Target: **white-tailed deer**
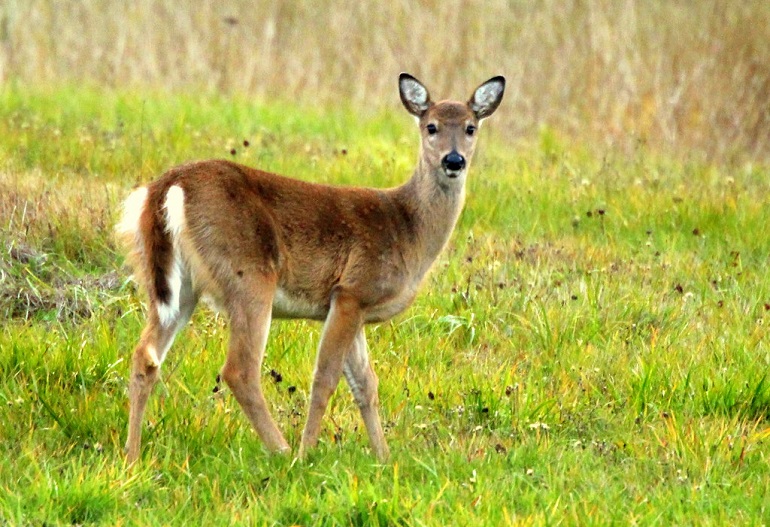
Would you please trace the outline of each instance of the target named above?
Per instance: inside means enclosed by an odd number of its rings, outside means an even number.
[[[390,454],[379,419],[378,380],[369,361],[363,325],[388,320],[411,304],[422,280],[450,236],[463,206],[467,171],[473,153],[480,121],[493,113],[503,98],[505,78],[497,76],[478,86],[468,102],[444,101],[433,103],[426,88],[411,75],[401,74],[399,84],[401,100],[408,111],[418,119],[422,143],[414,175],[402,186],[390,189],[339,187],[307,183],[221,160],[197,162],[173,168],[152,184],[137,189],[127,198],[123,217],[117,228],[128,248],[135,276],[149,296],[146,327],[134,352],[129,392],[130,410],[126,449],[129,463],[140,455],[141,426],[146,404],[174,336],[187,323],[200,297],[207,297],[228,314],[230,329],[229,349],[221,375],[269,451],[286,452],[291,449],[270,414],[261,387],[260,374],[271,318],[303,318],[324,321],[313,377],[308,414],[299,449],[300,458],[317,443],[326,406],[343,373],[359,407],[375,454],[383,461]]]

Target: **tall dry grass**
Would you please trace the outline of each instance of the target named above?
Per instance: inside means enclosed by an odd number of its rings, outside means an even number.
[[[305,103],[340,104],[347,101],[361,109],[397,104],[394,78],[404,69],[424,79],[437,95],[457,95],[491,75],[504,73],[510,82],[499,128],[511,137],[531,137],[544,125],[570,138],[631,147],[640,142],[685,155],[693,153],[717,160],[770,160],[770,4],[765,0],[638,1],[632,0],[546,0],[539,2],[492,0],[398,0],[374,3],[349,0],[332,2],[230,1],[206,0],[184,3],[167,0],[135,0],[131,2],[7,0],[0,4],[0,80],[28,83],[83,82],[120,88],[137,86],[176,90],[206,90],[244,93],[260,98],[298,98]]]

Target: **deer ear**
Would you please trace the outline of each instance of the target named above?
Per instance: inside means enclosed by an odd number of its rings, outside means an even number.
[[[431,102],[429,92],[419,80],[407,73],[401,73],[399,79],[399,86],[400,96],[403,104],[409,113],[419,118],[425,113],[432,103]]]
[[[502,101],[505,87],[505,80],[503,76],[496,76],[483,83],[476,89],[468,102],[469,106],[479,120],[489,117],[497,108]]]

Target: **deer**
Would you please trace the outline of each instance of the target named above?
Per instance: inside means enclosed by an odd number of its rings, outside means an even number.
[[[302,460],[317,445],[328,401],[344,376],[360,411],[374,456],[384,463],[390,454],[379,416],[378,378],[370,361],[364,326],[386,321],[405,310],[414,301],[420,284],[449,239],[464,205],[466,180],[481,123],[498,108],[504,95],[505,78],[497,75],[480,85],[466,102],[447,100],[433,102],[426,87],[409,73],[399,75],[399,94],[404,107],[417,121],[421,137],[417,165],[410,179],[400,186],[384,189],[318,184],[282,176],[224,160],[197,161],[171,168],[154,182],[134,189],[125,200],[122,217],[116,227],[138,286],[147,293],[146,323],[133,353],[129,384],[129,413],[125,460],[132,465],[140,456],[142,424],[147,402],[175,336],[187,323],[201,298],[226,314],[229,327],[228,349],[220,374],[268,452],[289,454],[292,450],[271,415],[261,387],[261,373],[271,319],[307,319],[323,322],[310,389],[309,406],[297,456]]]

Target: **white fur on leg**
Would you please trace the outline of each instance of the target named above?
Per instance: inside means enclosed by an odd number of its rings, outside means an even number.
[[[353,347],[345,359],[343,366],[343,372],[355,400],[359,407],[366,405],[370,402],[367,398],[368,393],[366,389],[368,387],[362,385],[360,381],[366,382],[366,372],[369,367],[369,360],[365,335],[362,329],[356,336]]]
[[[158,357],[156,348],[152,345],[148,345],[146,349],[148,357],[148,362],[147,366],[157,368],[159,368],[161,364],[161,360]]]

